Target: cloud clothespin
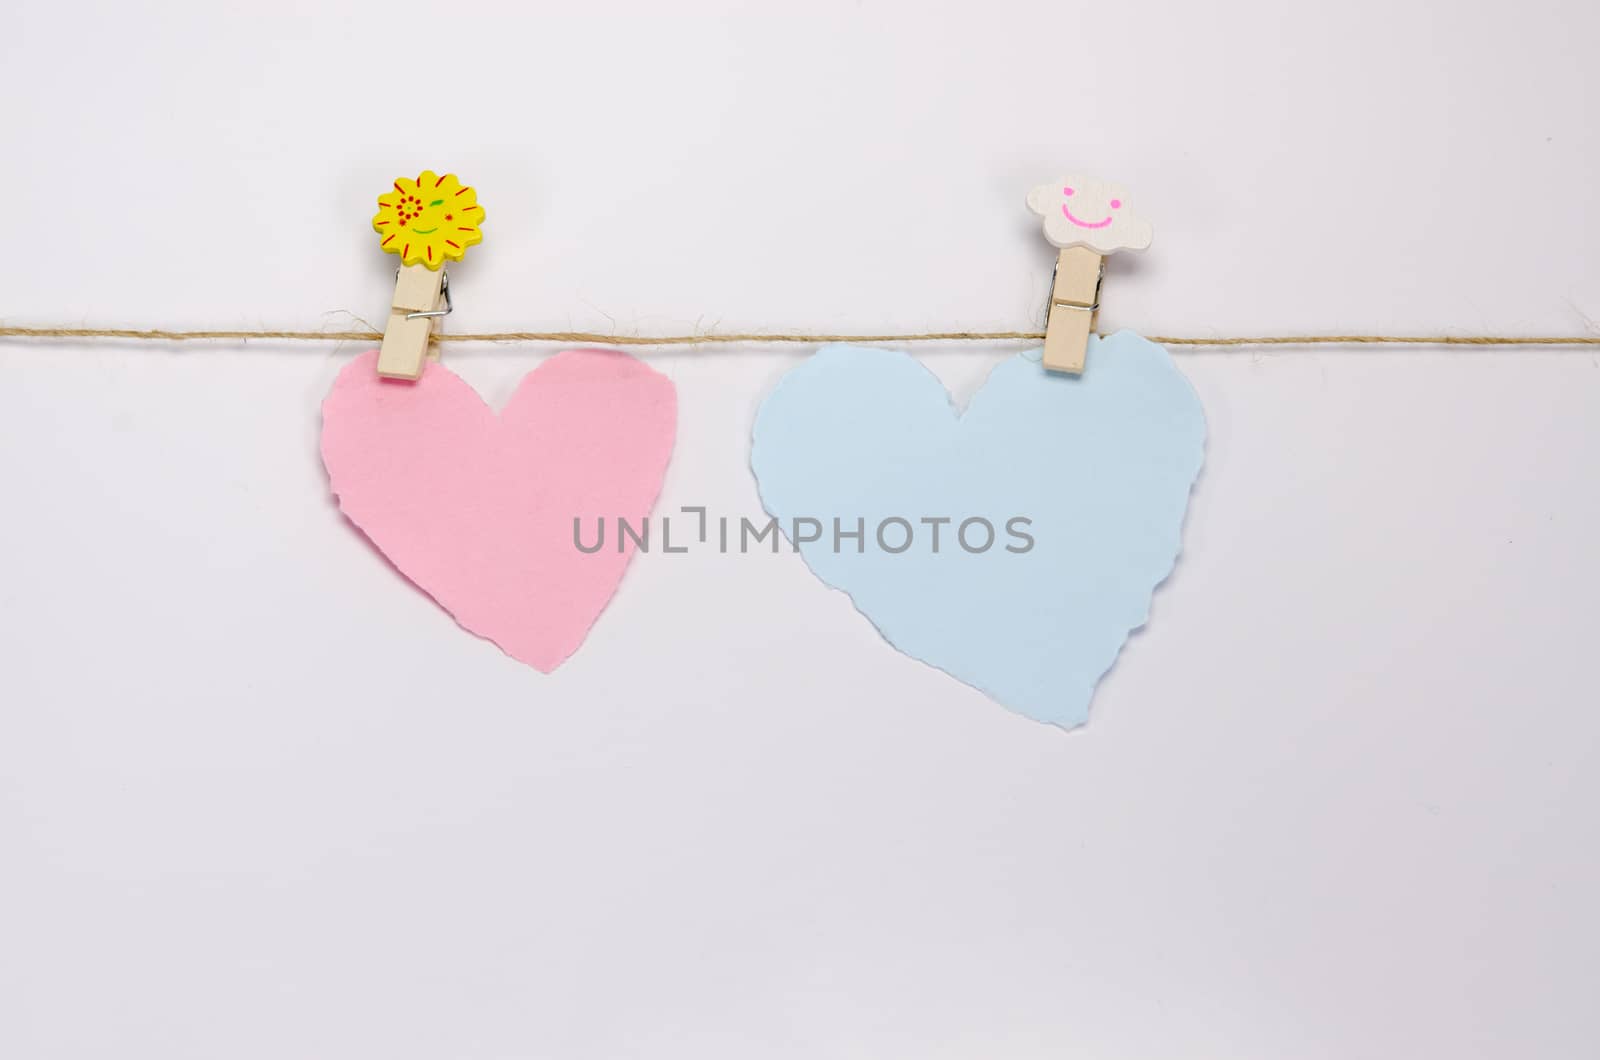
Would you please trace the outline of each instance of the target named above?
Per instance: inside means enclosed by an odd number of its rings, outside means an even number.
[[[1093,333],[1106,255],[1119,250],[1143,250],[1151,244],[1153,227],[1129,209],[1126,193],[1116,185],[1078,175],[1068,175],[1054,182],[1035,186],[1026,197],[1029,209],[1042,218],[1046,239],[1059,250],[1048,312],[1043,360],[1045,369],[1077,375],[1084,371],[1088,337]]]
[[[379,210],[371,223],[382,238],[381,248],[401,257],[392,304],[377,363],[377,374],[389,378],[417,380],[421,375],[436,322],[452,311],[445,261],[462,259],[466,248],[481,241],[485,210],[477,204],[475,191],[450,174],[440,176],[426,169],[415,180],[403,177],[394,181],[393,190],[378,197]]]

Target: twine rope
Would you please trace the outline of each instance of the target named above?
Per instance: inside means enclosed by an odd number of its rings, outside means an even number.
[[[432,341],[444,343],[589,343],[602,345],[667,347],[766,344],[981,342],[1043,341],[1044,331],[943,331],[871,334],[784,332],[746,332],[643,335],[572,331],[519,331],[434,334]],[[1172,347],[1278,347],[1344,345],[1517,347],[1522,346],[1559,347],[1600,346],[1600,335],[1307,334],[1248,336],[1145,336],[1151,341]],[[90,339],[176,343],[194,341],[381,341],[382,333],[371,329],[332,331],[269,329],[246,330],[197,330],[0,326],[0,339]]]

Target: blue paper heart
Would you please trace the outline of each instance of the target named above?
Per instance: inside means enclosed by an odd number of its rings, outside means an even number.
[[[1199,399],[1163,348],[1129,332],[1091,341],[1085,374],[1077,378],[1045,372],[1037,350],[1001,362],[961,415],[936,377],[905,353],[830,345],[785,376],[757,413],[751,461],[764,506],[821,580],[848,593],[857,607],[895,648],[945,671],[1028,717],[1069,728],[1085,722],[1094,685],[1112,664],[1129,632],[1146,622],[1151,595],[1175,563],[1190,489],[1203,461],[1205,422]],[[993,528],[993,542],[977,552],[987,536],[980,518]]]

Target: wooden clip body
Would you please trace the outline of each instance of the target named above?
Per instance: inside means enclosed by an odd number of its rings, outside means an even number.
[[[1075,246],[1059,250],[1047,320],[1042,364],[1048,370],[1078,375],[1084,371],[1088,339],[1094,328],[1104,267],[1104,256],[1087,247]]]
[[[387,378],[415,380],[421,376],[425,360],[429,353],[429,340],[439,317],[421,316],[413,317],[408,314],[435,311],[439,308],[445,272],[443,268],[430,269],[423,265],[404,265],[399,269],[389,318],[385,329],[377,365],[377,374]]]

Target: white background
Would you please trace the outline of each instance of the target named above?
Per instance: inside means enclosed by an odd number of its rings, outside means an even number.
[[[1179,351],[1211,423],[1179,568],[1098,694],[1089,727],[1069,734],[1025,720],[888,646],[796,557],[640,556],[581,652],[546,678],[459,630],[340,520],[316,454],[319,398],[356,347],[3,343],[0,358],[0,1056],[22,1059],[994,1058],[1585,1057],[1600,1035],[1600,752],[1593,657],[1600,576],[1600,365],[1592,352]],[[1112,259],[1102,324],[1164,335],[1324,331],[1586,332],[1600,314],[1596,6],[1584,3],[985,3],[954,17],[927,3],[803,4],[786,13],[662,6],[222,4],[15,4],[0,36],[0,315],[7,323],[342,328],[383,317],[394,266],[368,227],[376,196],[398,174],[448,167],[481,190],[487,238],[454,273],[456,331],[506,328],[895,330],[1035,327],[1053,257],[1021,202],[1031,184],[1077,166],[1128,184],[1158,234],[1147,256]],[[746,442],[757,402],[806,351],[739,348],[651,356],[680,388],[680,438],[660,505],[755,516]],[[548,349],[449,349],[447,362],[497,404]],[[963,399],[1009,349],[918,350]]]

